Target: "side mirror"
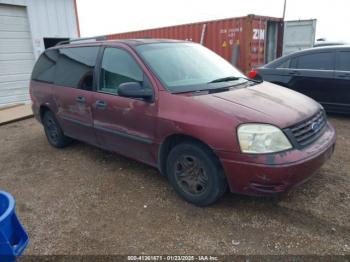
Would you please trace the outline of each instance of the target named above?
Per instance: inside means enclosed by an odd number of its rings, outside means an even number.
[[[152,89],[147,88],[143,88],[139,82],[127,82],[119,85],[118,90],[118,95],[120,96],[134,98],[142,98],[146,100],[149,100],[153,98],[153,93]]]

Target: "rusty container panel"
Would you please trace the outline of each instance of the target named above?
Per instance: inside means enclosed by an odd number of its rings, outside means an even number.
[[[232,63],[245,74],[255,66],[265,64],[265,55],[267,24],[269,22],[274,22],[278,24],[282,24],[282,19],[262,16],[249,15],[249,16],[210,21],[181,25],[153,29],[107,35],[107,39],[121,39],[144,38],[159,38],[185,40],[201,43],[227,60]],[[279,31],[284,27],[279,25],[276,40],[276,47],[281,46],[282,39],[280,35],[284,34]],[[276,50],[278,56],[280,56],[279,50]]]
[[[215,52],[227,60],[227,61],[232,62],[233,49],[235,46],[239,47],[239,57],[236,66],[241,69],[243,66],[244,46],[241,44],[244,37],[243,25],[244,23],[244,18],[236,18],[232,19],[227,19],[215,21],[207,22],[206,25],[206,31],[204,37],[203,45],[207,47]]]
[[[246,26],[245,31],[250,32],[250,36],[249,33],[246,40],[246,45],[248,45],[248,49],[246,53],[245,63],[244,70],[246,72],[255,67],[262,65],[266,63],[266,56],[268,51],[267,46],[268,43],[274,42],[275,49],[274,50],[277,59],[281,54],[281,50],[279,50],[282,46],[280,42],[283,40],[280,36],[283,34],[283,24],[282,19],[268,17],[258,16],[252,16],[254,15],[246,17]],[[274,23],[276,27],[276,31],[273,39],[269,39],[267,34],[268,30],[268,23]]]

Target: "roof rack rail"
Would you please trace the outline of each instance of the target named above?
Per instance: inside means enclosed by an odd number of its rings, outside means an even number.
[[[57,46],[65,44],[69,44],[73,42],[80,42],[78,41],[87,42],[89,40],[100,41],[107,40],[107,37],[105,36],[93,36],[95,37],[78,38],[66,40],[58,42],[55,46]]]

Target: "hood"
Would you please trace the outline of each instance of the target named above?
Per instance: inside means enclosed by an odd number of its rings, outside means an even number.
[[[250,87],[206,95],[200,95],[193,98],[227,114],[231,115],[241,122],[248,122],[267,123],[275,125],[281,128],[285,128],[304,120],[320,110],[320,105],[312,99],[304,95],[289,89],[267,82],[262,83]]]

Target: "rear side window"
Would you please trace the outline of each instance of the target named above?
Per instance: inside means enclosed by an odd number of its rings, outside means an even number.
[[[348,52],[338,52],[337,55],[337,61],[336,70],[341,71],[350,71],[350,51],[346,51]]]
[[[49,83],[53,83],[54,81],[55,67],[57,62],[58,56],[58,50],[47,50],[40,56],[33,70],[32,75],[32,80],[44,82]]]
[[[92,90],[93,86],[94,68],[96,64],[97,54],[98,56],[99,47],[76,47],[74,48],[65,48],[59,49],[59,55],[56,67],[55,78],[54,83],[61,86],[70,87],[87,90]]]
[[[297,57],[297,68],[300,69],[322,70],[333,70],[334,58],[334,56],[332,52],[323,52],[321,53],[317,53],[304,55]]]
[[[143,71],[132,56],[126,51],[122,49],[118,48],[106,48],[103,55],[102,63],[101,67],[100,86],[100,91],[114,94],[118,94],[118,88],[120,84],[128,82],[143,82]]]
[[[286,59],[288,60],[285,60],[276,66],[276,68],[282,69],[289,68],[290,68],[290,64],[291,60],[290,59]]]

